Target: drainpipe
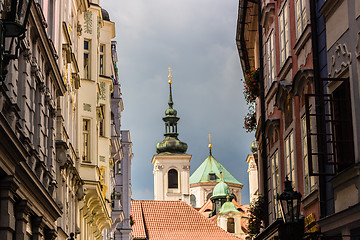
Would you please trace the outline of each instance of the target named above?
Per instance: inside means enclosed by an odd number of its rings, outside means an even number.
[[[263,38],[261,22],[262,14],[261,4],[262,0],[258,0],[258,17],[259,51],[259,71],[260,93],[261,115],[260,122],[261,120],[261,142],[262,150],[261,152],[263,172],[264,182],[263,180],[264,188],[264,197],[265,203],[268,203],[268,199],[267,192],[268,194],[267,177],[267,153],[265,133],[265,123],[266,119],[265,104],[265,93],[264,86],[263,69],[264,65],[263,58]],[[265,228],[270,224],[267,217],[264,221]],[[268,204],[265,204],[265,212],[268,213]]]
[[[315,107],[317,115],[316,120],[317,133],[325,133],[325,127],[323,119],[324,109],[322,106],[324,97],[324,87],[322,82],[320,79],[320,72],[318,54],[319,53],[318,48],[317,23],[317,10],[316,1],[312,0],[310,2],[311,28],[312,41],[313,55],[313,61],[314,83],[314,90],[317,97],[315,97]],[[319,200],[320,208],[320,219],[325,217],[327,215],[326,200],[326,176],[322,174],[319,177],[319,194],[320,202]],[[323,134],[317,134],[317,142],[318,152],[323,154],[318,154],[318,161],[319,173],[325,173],[326,169],[325,168],[326,155],[325,154],[326,148]]]

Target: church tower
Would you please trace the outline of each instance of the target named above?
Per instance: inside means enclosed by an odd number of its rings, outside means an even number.
[[[178,140],[177,123],[180,119],[177,115],[177,111],[173,109],[172,90],[171,88],[172,84],[171,68],[169,67],[169,99],[168,103],[169,107],[165,112],[165,116],[163,120],[165,123],[165,139],[156,145],[156,150],[157,154],[153,156],[152,163],[154,166],[153,172],[154,176],[154,200],[166,200],[171,201],[178,200],[182,200],[189,204],[190,200],[189,195],[189,175],[191,155],[186,154],[187,144]]]

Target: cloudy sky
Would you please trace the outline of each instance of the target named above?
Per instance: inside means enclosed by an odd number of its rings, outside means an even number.
[[[244,184],[242,194],[243,204],[249,203],[247,164],[245,160],[249,152],[250,144],[254,139],[253,134],[247,134],[243,128],[243,119],[247,112],[247,108],[243,95],[243,86],[241,80],[243,76],[236,47],[235,38],[238,4],[238,0],[149,0],[102,0],[100,4],[109,12],[111,20],[116,24],[116,40],[118,44],[119,72],[125,108],[122,119],[122,129],[130,129],[134,155],[132,166],[132,190],[134,199],[153,199],[153,166],[150,161],[155,153],[156,143],[163,140],[164,126],[162,119],[167,108],[168,96],[168,66],[173,67],[173,94],[174,106],[180,118],[178,125],[179,139],[189,145],[187,153],[192,155],[190,173],[194,171],[208,155],[208,132],[213,134],[213,155],[236,178]]]

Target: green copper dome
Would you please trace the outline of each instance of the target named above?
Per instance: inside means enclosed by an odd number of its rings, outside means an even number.
[[[168,103],[169,107],[165,112],[165,118],[164,116],[163,120],[165,123],[165,135],[164,133],[165,139],[162,141],[157,143],[156,148],[156,152],[159,154],[185,154],[188,147],[186,143],[182,142],[178,139],[177,124],[180,118],[178,117],[177,116],[177,111],[173,108],[172,91],[171,86],[172,84],[171,77],[172,79],[171,72],[169,72],[169,101]],[[168,70],[171,71],[171,69]]]
[[[214,188],[212,194],[212,198],[215,197],[223,197],[230,196],[232,195],[231,191],[229,187],[225,182],[221,180]]]
[[[227,183],[231,183],[240,185],[244,185],[241,183],[230,174],[214,157],[210,154],[203,162],[193,173],[190,178],[190,184],[202,183],[217,182],[218,182],[220,178],[220,174],[222,171],[224,181]]]
[[[219,212],[220,214],[222,213],[231,212],[235,212],[240,213],[240,211],[238,211],[234,203],[233,203],[229,201],[228,201],[224,203],[221,208]]]

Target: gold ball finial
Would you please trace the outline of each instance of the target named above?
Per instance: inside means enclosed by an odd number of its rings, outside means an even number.
[[[168,83],[171,84],[172,84],[172,77],[171,73],[172,69],[169,65],[168,71],[169,69],[169,73],[168,78],[169,78]]]

